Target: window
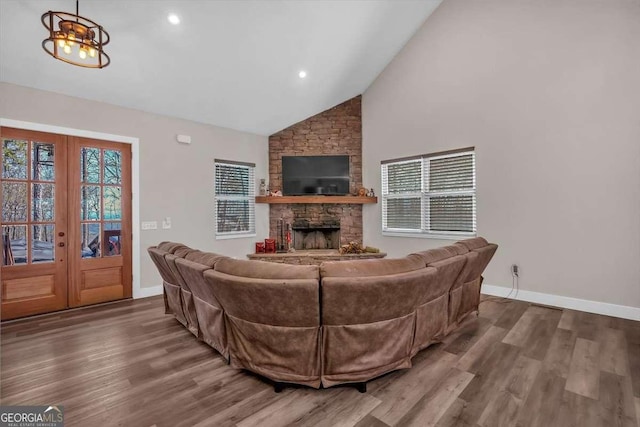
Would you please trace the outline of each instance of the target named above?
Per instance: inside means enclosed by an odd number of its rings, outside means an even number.
[[[383,161],[381,166],[382,170],[382,232],[416,234],[432,237],[454,236],[453,237],[476,235],[475,157],[473,147],[459,150],[430,154],[409,158]]]
[[[244,237],[255,235],[255,193],[254,164],[236,162],[215,159],[215,186],[214,190],[215,198],[216,230],[216,238],[223,238]]]

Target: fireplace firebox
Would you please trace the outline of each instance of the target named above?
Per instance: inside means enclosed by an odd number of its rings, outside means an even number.
[[[293,232],[293,247],[298,250],[333,249],[338,249],[340,246],[340,220],[327,220],[319,222],[313,222],[303,219],[299,219],[294,221],[292,228]]]

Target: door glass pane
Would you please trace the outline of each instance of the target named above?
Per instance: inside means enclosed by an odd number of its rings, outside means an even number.
[[[25,225],[2,226],[2,265],[11,265],[26,264],[26,236],[27,226]]]
[[[121,205],[121,187],[110,187],[104,186],[104,214],[103,218],[106,220],[114,220],[122,218]]]
[[[100,223],[91,223],[89,224],[81,224],[81,254],[82,258],[96,258],[100,257]]]
[[[38,222],[54,220],[54,184],[32,184],[32,207],[31,214],[32,220]]]
[[[121,184],[122,181],[121,152],[117,150],[104,150],[104,178],[103,182],[106,184]]]
[[[3,163],[2,178],[9,179],[27,179],[27,141],[8,139],[3,139],[3,150],[2,155]]]
[[[101,203],[100,186],[93,186],[83,185],[81,188],[81,220],[100,220]]]
[[[2,222],[27,222],[27,183],[15,182],[2,182]]]
[[[100,149],[84,147],[81,150],[81,182],[86,183],[100,183]]]
[[[105,251],[104,256],[116,256],[121,254],[121,223],[112,222],[108,222],[104,224],[104,231]]]
[[[32,162],[31,175],[33,180],[42,181],[55,181],[54,154],[54,144],[36,142],[32,144],[31,161]]]
[[[45,225],[34,225],[31,238],[32,242],[31,246],[32,256],[32,263],[53,262],[55,253],[54,242],[54,224],[47,224]]]

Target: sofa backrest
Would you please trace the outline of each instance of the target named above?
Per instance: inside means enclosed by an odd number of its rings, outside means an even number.
[[[320,266],[320,273],[321,277],[359,277],[380,276],[408,272],[421,269],[425,267],[424,263],[418,256],[410,255],[404,258],[394,259],[371,259],[343,261],[325,261]]]
[[[209,267],[213,268],[218,261],[229,257],[215,253],[209,252],[205,252],[198,250],[188,253],[184,258],[184,259],[205,265]]]
[[[455,246],[460,250],[468,249],[467,258],[467,264],[463,272],[463,282],[466,283],[479,279],[495,253],[498,246],[495,244],[488,243],[483,237],[477,237],[476,238],[464,240],[456,243]]]
[[[322,264],[321,296],[322,300],[322,325],[350,325],[370,323],[402,317],[412,313],[421,302],[429,298],[429,294],[434,290],[434,280],[438,271],[434,268],[426,268],[418,257],[398,260],[372,260],[327,262]],[[374,266],[382,261],[390,261],[378,266]],[[336,264],[352,264],[342,266]],[[388,273],[374,275],[376,273]]]
[[[157,245],[157,248],[168,253],[173,253],[177,250],[181,248],[187,248],[187,246],[181,243],[176,242],[164,241]]]
[[[448,290],[450,290],[461,284],[464,274],[461,274],[467,262],[467,258],[465,255],[468,251],[464,249],[453,246],[442,247],[431,249],[413,254],[420,257],[427,267],[435,267],[438,271],[438,282]]]
[[[216,298],[210,286],[205,281],[203,274],[206,271],[211,269],[211,267],[207,265],[181,258],[175,261],[176,268],[183,279],[188,285],[188,288],[194,296],[216,307],[222,306]]]
[[[147,250],[152,260],[156,266],[164,282],[175,284],[175,279],[172,272],[169,267],[165,259],[165,255],[169,253],[157,247],[149,247]]]
[[[172,254],[171,253],[165,254],[165,259],[166,263],[174,278],[175,282],[174,284],[178,285],[185,289],[189,290],[188,283],[183,279],[176,266],[176,260],[183,258],[188,254],[196,250],[187,247],[183,247],[178,249]]]
[[[319,268],[315,265],[295,265],[249,260],[239,260],[230,258],[226,258],[218,261],[215,266],[215,270],[229,275],[248,278],[265,279],[283,279],[287,280],[296,279],[304,279],[319,280]]]

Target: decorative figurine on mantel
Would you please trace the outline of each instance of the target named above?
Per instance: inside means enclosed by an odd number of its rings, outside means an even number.
[[[267,195],[266,180],[264,179],[260,179],[259,191],[259,195],[261,196],[265,196]]]
[[[370,189],[369,189],[366,195],[368,197],[375,197],[375,193],[373,188],[372,188]]]

